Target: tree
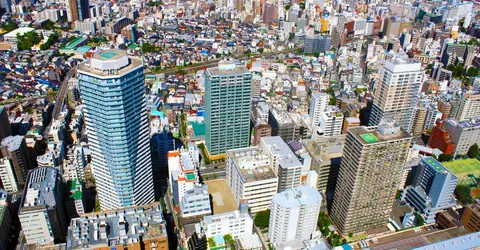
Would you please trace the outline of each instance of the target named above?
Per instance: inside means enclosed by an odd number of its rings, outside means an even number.
[[[1,26],[4,31],[9,32],[14,30],[18,28],[18,27],[17,23],[12,20],[9,20],[9,21],[1,25]]]
[[[269,223],[270,215],[270,209],[267,209],[267,210],[259,212],[257,214],[254,219],[254,223],[257,227],[261,228],[265,228],[268,227]]]
[[[479,70],[475,67],[472,67],[468,68],[466,75],[470,77],[475,77],[479,75]]]
[[[470,147],[467,153],[467,155],[471,158],[477,158],[479,155],[479,148],[478,144],[475,143],[475,144]]]
[[[288,10],[290,9],[290,5],[285,5],[285,10],[289,11]]]
[[[425,222],[423,217],[419,214],[417,213],[413,214],[415,215],[415,222],[416,226],[423,226]]]
[[[296,52],[299,54],[302,54],[303,52],[303,51],[300,47],[299,50],[298,48]]]
[[[438,160],[441,162],[447,162],[452,160],[453,159],[453,155],[452,154],[446,155],[448,154],[441,154],[440,156],[439,154]]]
[[[328,105],[336,105],[337,99],[335,96],[331,96],[330,100],[329,101]]]
[[[153,52],[157,51],[157,50],[156,46],[150,44],[150,43],[147,42],[142,44],[142,52],[145,53]]]
[[[220,53],[216,53],[216,58],[220,58],[221,56],[221,54]]]
[[[17,46],[19,50],[29,50],[33,47],[32,46],[37,44],[41,41],[41,37],[34,31],[30,31],[23,34],[24,35],[17,34]]]
[[[320,53],[319,52],[315,52],[313,53],[314,57],[318,58],[320,55]]]
[[[233,237],[229,234],[225,234],[224,237],[224,239],[228,246],[229,245],[233,245],[234,243]]]
[[[349,238],[352,238],[353,237],[353,233],[351,232],[349,232],[348,235]]]

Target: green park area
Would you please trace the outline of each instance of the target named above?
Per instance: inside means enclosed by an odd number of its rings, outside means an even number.
[[[461,182],[464,178],[470,176],[468,175],[473,175],[477,177],[480,177],[480,161],[476,159],[468,158],[470,159],[461,159],[443,163],[444,166],[459,178],[459,182]]]

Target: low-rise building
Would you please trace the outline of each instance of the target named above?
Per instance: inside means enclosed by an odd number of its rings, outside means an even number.
[[[246,233],[251,234],[253,230],[253,221],[248,212],[248,206],[246,202],[241,202],[240,206],[240,210],[235,210],[235,211],[207,216],[206,215],[199,225],[207,237],[213,237],[218,235],[222,236],[228,234],[229,234],[233,237],[235,237]]]
[[[193,189],[187,190],[185,194],[180,202],[180,220],[182,224],[196,223],[200,221],[205,215],[209,215],[212,213],[210,200],[208,190],[208,186],[204,184],[196,184]]]
[[[472,232],[476,232],[480,231],[480,205],[476,204],[472,204],[466,206],[464,211],[460,219],[460,223],[469,231]]]
[[[168,250],[168,241],[166,227],[166,223],[163,217],[163,212],[161,206],[157,203],[153,203],[148,205],[109,210],[96,213],[83,214],[80,218],[73,218],[68,228],[67,245],[67,249],[125,249]]]

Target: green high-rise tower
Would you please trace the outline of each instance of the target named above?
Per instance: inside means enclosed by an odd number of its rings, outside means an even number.
[[[243,66],[232,63],[220,63],[217,67],[206,69],[204,74],[205,78],[206,92],[205,98],[206,112],[206,117],[205,121],[206,127],[206,145],[210,155],[214,155],[225,154],[226,150],[248,147],[250,139],[250,116],[252,97],[252,74]]]

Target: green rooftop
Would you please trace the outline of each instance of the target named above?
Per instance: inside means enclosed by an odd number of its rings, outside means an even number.
[[[195,174],[191,173],[187,173],[186,176],[187,181],[192,181],[196,179]]]
[[[128,48],[129,49],[133,50],[134,49],[138,47],[139,45],[135,43],[133,43],[129,45]]]
[[[360,135],[363,140],[368,143],[373,143],[378,141],[378,138],[372,133],[365,133],[367,134],[362,134]]]
[[[74,39],[66,45],[63,49],[66,50],[73,50],[75,48],[81,43],[87,39],[86,37],[80,36]]]

